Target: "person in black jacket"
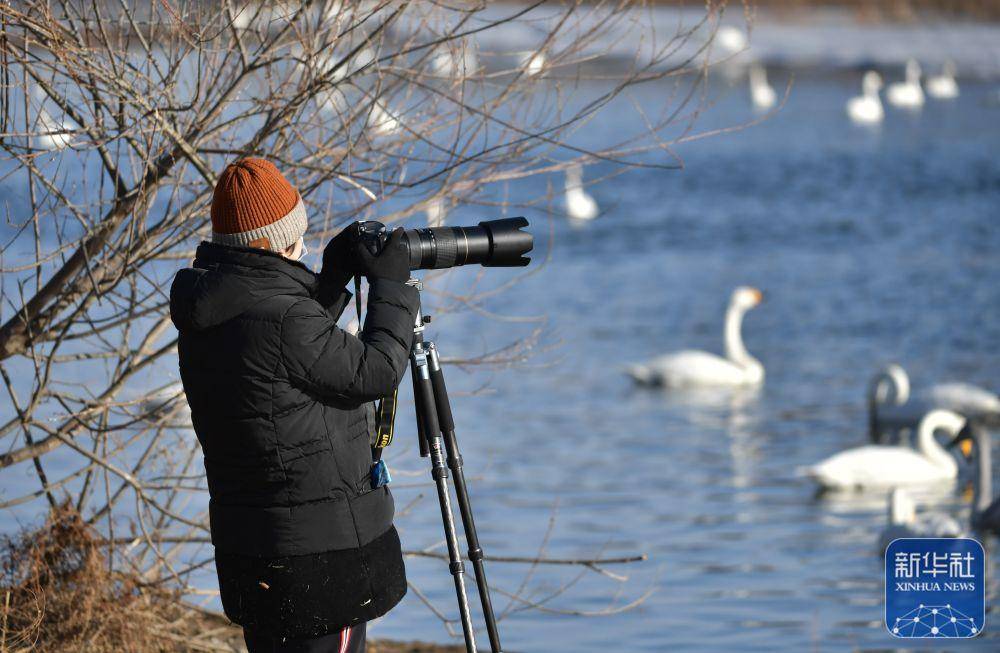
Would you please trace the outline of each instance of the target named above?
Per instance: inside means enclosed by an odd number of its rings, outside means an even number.
[[[243,627],[249,651],[364,651],[365,622],[389,612],[406,593],[405,571],[398,536],[393,524],[393,498],[387,486],[373,487],[371,444],[374,426],[373,400],[392,393],[406,368],[418,303],[417,291],[406,284],[410,266],[398,229],[377,257],[354,243],[350,227],[333,239],[325,251],[319,276],[299,262],[307,219],[300,196],[270,162],[258,159],[244,159],[227,166],[216,185],[212,206],[213,241],[200,244],[192,267],[178,271],[170,291],[170,315],[179,333],[178,346],[180,372],[195,431],[202,446],[210,496],[209,514],[222,602],[227,617]],[[357,338],[335,324],[351,296],[343,287],[354,273],[367,276],[370,288],[365,323]]]

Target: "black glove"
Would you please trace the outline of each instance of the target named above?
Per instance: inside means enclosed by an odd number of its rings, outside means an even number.
[[[357,267],[355,252],[355,244],[357,240],[357,221],[342,230],[334,237],[330,241],[324,250],[321,269],[319,277],[321,287],[326,294],[332,294],[342,289],[354,274]]]
[[[390,235],[378,255],[372,254],[367,247],[359,242],[354,249],[358,264],[358,272],[370,279],[379,278],[404,283],[410,278],[410,263],[408,247],[402,241],[404,232],[403,228],[397,228]]]

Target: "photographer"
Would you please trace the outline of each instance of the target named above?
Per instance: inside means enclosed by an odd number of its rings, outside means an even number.
[[[223,607],[228,618],[243,626],[248,651],[364,651],[365,622],[389,612],[407,591],[399,538],[392,523],[394,506],[388,487],[372,481],[373,400],[392,393],[406,368],[418,300],[417,291],[405,284],[410,269],[401,231],[394,232],[377,256],[358,243],[356,223],[336,236],[326,248],[319,276],[300,263],[307,220],[301,197],[270,162],[246,158],[229,165],[217,181],[211,209],[212,241],[200,244],[193,267],[178,271],[170,292],[171,317],[178,330],[180,371],[196,432],[203,450],[210,496],[210,521]],[[335,323],[352,296],[343,288],[354,273],[366,276],[370,284],[367,318],[358,338],[340,329]]]

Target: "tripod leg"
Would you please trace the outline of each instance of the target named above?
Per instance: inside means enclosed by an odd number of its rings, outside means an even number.
[[[467,653],[476,653],[475,637],[464,579],[464,563],[462,562],[447,482],[448,470],[445,463],[438,423],[433,387],[431,382],[428,361],[423,343],[415,341],[411,354],[411,362],[414,372],[414,396],[418,422],[425,436],[432,464],[432,476],[436,484],[449,555],[449,569],[454,578]]]
[[[501,649],[497,625],[484,566],[484,553],[479,542],[463,469],[463,460],[460,453],[455,432],[455,426],[443,374],[435,344],[427,342],[430,378],[432,384],[437,415],[447,454],[447,463],[452,472],[455,489],[467,542],[469,547],[468,556],[473,566],[491,647],[492,653],[500,653]]]

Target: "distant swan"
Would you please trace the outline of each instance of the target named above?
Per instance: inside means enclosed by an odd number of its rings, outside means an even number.
[[[431,58],[431,65],[434,73],[438,76],[456,81],[460,81],[478,72],[480,68],[479,58],[474,45],[467,41],[461,41],[442,44]]]
[[[932,410],[919,422],[916,451],[905,446],[868,445],[847,450],[834,455],[807,469],[806,473],[824,488],[837,489],[857,489],[888,488],[903,485],[949,481],[956,478],[958,469],[955,460],[935,439],[935,431],[942,428],[950,437],[954,437],[967,421],[958,414],[945,410]]]
[[[878,373],[870,383],[868,393],[869,426],[872,441],[881,442],[885,432],[908,428],[915,424],[923,413],[932,408],[946,409],[968,417],[1000,417],[1000,396],[983,388],[965,382],[949,382],[932,385],[915,394],[911,392],[910,380],[905,370],[899,364],[890,364]]]
[[[967,533],[957,519],[943,512],[928,512],[918,515],[913,497],[905,489],[895,487],[890,496],[888,522],[880,537],[880,552],[883,552],[894,539],[919,537],[950,538],[966,537]]]
[[[38,104],[38,109],[36,115],[34,132],[31,139],[38,148],[46,150],[60,150],[69,147],[73,144],[72,134],[77,128],[74,122],[68,118],[56,119],[44,108],[44,104],[49,95],[39,86],[33,86],[32,91],[32,97]]]
[[[905,81],[891,84],[887,89],[887,98],[891,105],[906,108],[920,108],[924,103],[924,94],[920,84],[921,68],[915,59],[909,59],[906,64],[905,75]]]
[[[401,128],[400,122],[379,100],[375,100],[372,105],[370,111],[368,124],[375,132],[381,135],[386,136],[397,133]]]
[[[71,132],[75,130],[75,125],[67,119],[59,120],[52,117],[44,108],[39,108],[37,115],[37,131],[33,138],[38,147],[45,150],[59,150],[64,149],[72,145]]]
[[[592,220],[598,216],[599,210],[596,200],[584,190],[582,182],[582,167],[578,164],[573,164],[565,171],[565,196],[566,208],[568,217],[578,220]]]
[[[864,124],[871,124],[883,122],[884,117],[884,111],[879,95],[879,91],[882,87],[882,78],[876,71],[867,71],[862,80],[862,95],[853,97],[846,103],[846,110],[849,117],[854,122]]]
[[[716,43],[729,55],[735,54],[746,49],[748,45],[748,41],[744,32],[738,28],[733,26],[723,26],[718,29],[715,38]]]
[[[542,52],[536,52],[532,51],[527,53],[522,56],[521,64],[528,76],[537,76],[544,71],[546,64],[546,55]]]
[[[953,62],[949,60],[944,62],[940,75],[929,77],[926,82],[927,94],[937,99],[952,99],[958,97],[959,91],[957,83],[955,79],[955,66]]]
[[[749,78],[751,97],[754,106],[758,108],[771,108],[776,102],[776,94],[774,90],[767,80],[767,74],[765,68],[758,64],[754,64],[749,71]]]
[[[672,388],[708,386],[746,386],[760,385],[764,379],[764,369],[762,364],[747,352],[742,339],[741,330],[743,318],[747,311],[759,305],[763,298],[761,291],[753,287],[740,286],[733,291],[726,314],[724,330],[725,358],[706,352],[694,350],[685,350],[664,355],[644,364],[633,365],[626,371],[637,383]]]

